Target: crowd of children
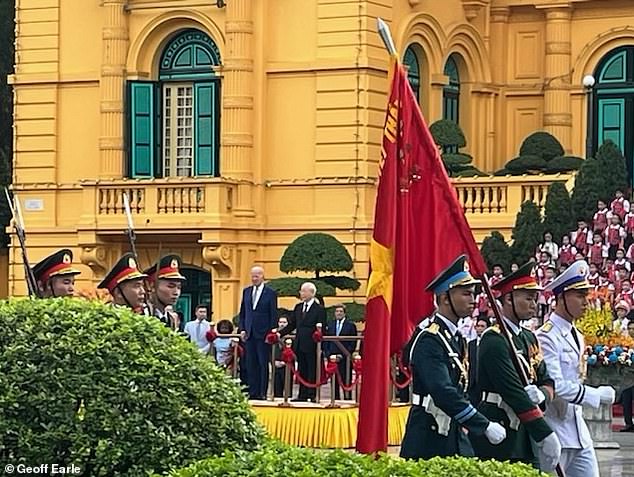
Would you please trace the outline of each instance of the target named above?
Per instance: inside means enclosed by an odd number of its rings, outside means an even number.
[[[591,225],[583,219],[578,220],[576,230],[563,236],[559,245],[554,241],[552,235],[548,230],[544,235],[544,241],[537,247],[536,254],[537,265],[536,271],[540,285],[545,287],[573,262],[579,260],[586,260],[590,266],[588,279],[594,287],[590,294],[589,300],[592,307],[601,308],[608,302],[614,311],[617,324],[625,334],[630,313],[634,314],[634,291],[632,287],[634,264],[634,212],[622,191],[616,191],[616,196],[609,204],[599,199]],[[532,328],[546,320],[554,306],[554,297],[551,292],[541,291],[538,299],[539,313],[534,322],[526,325]],[[493,313],[483,292],[479,295],[474,317],[483,315],[491,318]],[[490,282],[491,286],[503,278],[504,271],[501,265],[494,265]],[[517,270],[518,264],[512,264],[510,272]]]

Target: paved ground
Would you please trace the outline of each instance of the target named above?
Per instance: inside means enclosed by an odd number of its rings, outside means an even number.
[[[597,450],[597,456],[599,461],[601,477],[634,477],[634,433],[627,433],[613,432],[614,440],[620,444],[620,449],[616,450]]]

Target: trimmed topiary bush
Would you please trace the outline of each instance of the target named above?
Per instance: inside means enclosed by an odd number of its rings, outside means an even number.
[[[384,455],[376,459],[372,456],[352,453],[340,450],[330,451],[317,451],[309,449],[292,447],[280,444],[271,444],[264,449],[253,452],[236,452],[202,461],[183,469],[171,472],[169,477],[208,477],[247,476],[286,477],[296,476],[307,477],[357,477],[416,476],[435,477],[458,476],[481,477],[538,477],[546,475],[525,464],[512,464],[493,461],[482,461],[472,458],[436,458],[420,461],[397,459]]]
[[[301,284],[307,281],[311,281],[316,284],[318,296],[335,296],[336,289],[349,290],[357,290],[360,286],[360,282],[354,278],[343,276],[328,275],[324,276],[323,272],[338,272],[351,271],[353,267],[353,261],[345,246],[333,236],[325,233],[307,233],[296,238],[285,251],[280,262],[280,271],[287,273],[301,271],[314,273],[313,277],[282,277],[271,280],[267,283],[277,291],[279,296],[298,296]]]
[[[512,172],[507,169],[505,167],[498,170],[493,173],[493,176],[501,176],[512,175]]]
[[[477,176],[480,177],[489,176],[489,174],[487,174],[481,171],[473,166],[469,165],[469,166],[456,172],[451,175],[454,177],[473,177]]]
[[[537,156],[547,161],[564,155],[565,151],[560,142],[552,135],[544,131],[538,131],[527,136],[520,147],[519,156]]]
[[[463,132],[458,124],[453,121],[445,119],[436,121],[430,125],[429,129],[435,143],[442,148],[454,147],[458,149],[466,146],[466,140]]]
[[[282,277],[267,281],[267,285],[269,286],[277,292],[278,296],[283,296],[287,297],[292,296],[299,297],[299,291],[302,284],[308,281],[314,283],[317,288],[317,294],[321,296],[336,296],[336,289],[331,285],[321,280],[307,278],[289,277]]]
[[[137,315],[126,309],[78,299],[57,299],[43,300],[24,299],[0,302],[0,421],[0,454],[5,462],[18,463],[54,462],[64,466],[72,464],[80,467],[84,476],[144,476],[154,472],[161,473],[208,456],[239,449],[252,450],[258,448],[264,435],[238,385],[186,340],[166,328],[155,318]]]
[[[546,172],[551,173],[560,173],[579,170],[584,160],[581,158],[573,156],[564,156],[560,157],[557,157],[547,162]]]
[[[535,172],[540,172],[546,169],[547,163],[543,158],[533,155],[523,155],[525,156],[520,156],[509,161],[504,167],[513,174],[529,174]]]
[[[352,270],[353,266],[352,258],[342,243],[337,240],[334,236],[323,233],[307,233],[297,238],[288,246],[283,255],[280,262],[280,270],[285,273],[290,273],[298,271],[313,272],[318,280],[322,272],[342,272]]]

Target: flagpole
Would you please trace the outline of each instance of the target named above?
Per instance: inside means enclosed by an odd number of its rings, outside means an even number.
[[[390,30],[387,24],[382,18],[378,17],[377,20],[377,30],[387,50],[391,56],[396,55],[396,50]]]

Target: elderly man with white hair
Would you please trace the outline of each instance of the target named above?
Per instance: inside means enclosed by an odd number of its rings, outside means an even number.
[[[316,345],[312,337],[318,323],[325,324],[326,316],[325,310],[315,298],[316,286],[311,282],[305,282],[300,289],[300,298],[301,302],[297,304],[289,318],[287,326],[279,331],[280,336],[284,336],[296,330],[296,337],[293,346],[297,359],[298,370],[303,379],[311,383],[315,383],[316,377]],[[294,401],[315,401],[316,390],[300,384],[299,395]]]
[[[250,273],[252,285],[244,288],[239,317],[239,329],[245,345],[247,368],[247,380],[250,399],[262,400],[266,399],[269,376],[269,364],[271,352],[270,345],[265,342],[266,335],[277,325],[277,295],[275,291],[264,284],[264,269],[259,266],[253,266]]]

